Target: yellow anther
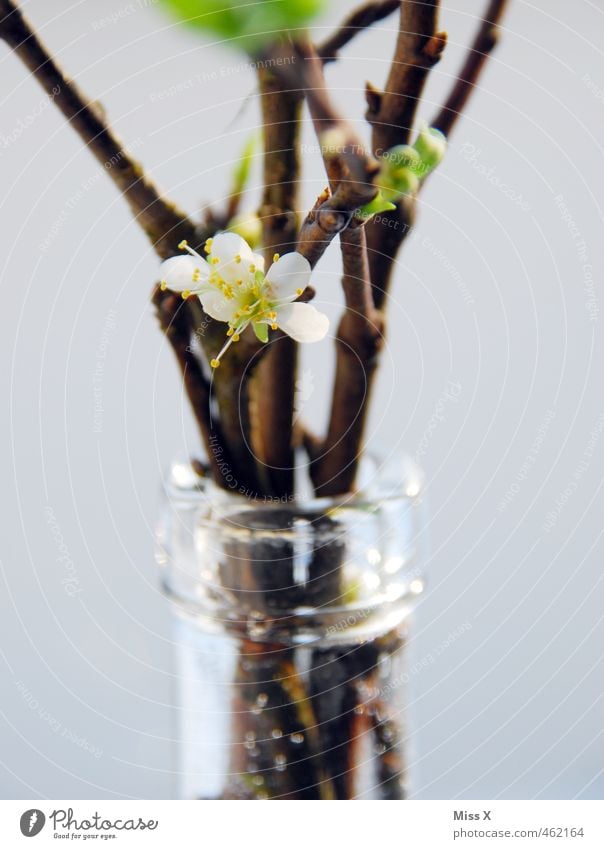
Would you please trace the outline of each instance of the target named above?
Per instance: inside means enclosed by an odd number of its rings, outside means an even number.
[[[275,263],[279,260],[280,256],[280,254],[278,253],[274,253],[273,258],[273,262]]]
[[[189,290],[183,290],[182,293],[182,298],[185,300],[191,295],[191,291]]]
[[[256,268],[255,264],[251,264],[249,267],[250,272],[253,274],[256,272]]]
[[[296,292],[298,296],[302,295],[303,291],[303,289],[302,288],[298,288],[296,291]]]
[[[167,285],[166,281],[161,281],[160,283],[160,287],[161,291],[165,291],[167,289]]]
[[[188,241],[185,239],[183,239],[178,245],[178,249],[183,250],[187,248],[188,246]]]
[[[193,282],[197,282],[199,280],[200,276],[200,269],[196,268],[195,268],[192,278]]]
[[[236,285],[241,286],[243,284],[243,280],[241,279],[237,279],[236,281]]]
[[[211,250],[213,240],[211,239],[213,238],[209,238],[205,241],[204,248],[205,252],[209,254]]]
[[[233,328],[229,328],[226,335],[230,337],[231,335],[232,337],[234,333],[234,329]]]
[[[240,254],[236,254],[238,255],[235,255],[235,262],[237,263],[241,263],[242,259]]]
[[[276,323],[272,323],[271,325],[271,329],[273,330],[277,330],[278,329],[278,325]]]
[[[216,265],[220,263],[220,259],[217,257],[212,257],[210,258],[210,262],[212,265]]]
[[[233,337],[233,342],[238,342],[240,339],[240,335],[238,334],[234,334]]]
[[[211,367],[215,369],[216,367],[217,369],[220,364],[220,360],[215,358],[213,359],[211,359],[210,363]]]

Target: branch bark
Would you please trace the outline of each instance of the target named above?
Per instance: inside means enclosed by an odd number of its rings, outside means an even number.
[[[298,240],[298,249],[314,267],[335,235],[347,227],[357,209],[372,200],[378,192],[372,182],[379,168],[378,164],[365,148],[348,123],[334,107],[326,87],[321,59],[311,44],[304,42],[296,45],[299,62],[299,75],[325,164],[331,189],[321,195],[303,223]]]
[[[263,226],[263,243],[267,268],[272,261],[274,253],[286,253],[295,249],[297,234],[297,219],[296,215],[300,161],[299,139],[301,114],[304,95],[300,89],[292,89],[271,68],[261,67],[258,74],[264,134],[264,189],[260,214]],[[264,356],[253,378],[251,388],[254,407],[252,432],[254,450],[260,464],[260,475],[265,478],[270,491],[278,497],[291,497],[294,488],[293,435],[293,412],[297,358],[297,345],[290,337],[280,333],[272,337],[270,347]]]
[[[374,306],[368,265],[364,226],[355,223],[340,233],[343,268],[342,284],[345,296],[346,308],[338,329],[336,339],[336,367],[331,409],[327,435],[311,466],[311,475],[317,494],[323,496],[343,494],[352,490],[361,449],[369,396],[383,340],[383,316]]]
[[[369,86],[367,90],[367,118],[372,127],[372,147],[375,155],[379,156],[394,146],[409,143],[417,109],[429,71],[439,61],[446,43],[446,34],[438,29],[439,0],[427,0],[420,2],[405,0],[401,3],[400,28],[394,57],[383,93]],[[415,213],[415,197],[405,197],[399,203],[396,210],[381,216],[380,221],[370,221],[367,226],[367,239],[371,277],[376,307],[382,308],[389,286],[394,262],[400,246],[413,224]]]
[[[491,53],[497,44],[500,31],[500,24],[508,4],[508,0],[491,0],[485,13],[458,77],[441,109],[432,121],[432,125],[440,130],[448,136],[452,130],[476,86],[480,75]]]

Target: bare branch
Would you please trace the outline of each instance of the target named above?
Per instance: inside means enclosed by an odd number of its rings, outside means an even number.
[[[373,24],[387,17],[399,7],[401,0],[371,0],[352,12],[342,23],[337,30],[317,47],[317,53],[325,65],[337,59],[339,50],[346,45],[360,32]]]
[[[483,18],[459,75],[438,115],[432,120],[432,125],[448,136],[466,105],[469,98],[476,87],[480,75],[491,53],[497,44],[499,36],[499,26],[508,4],[508,0],[491,0]]]
[[[369,87],[367,93],[368,106],[367,117],[373,128],[372,147],[375,154],[380,155],[395,145],[408,143],[418,105],[429,71],[439,60],[446,43],[446,34],[438,29],[439,0],[404,0],[401,5],[400,30],[393,61],[384,92]],[[395,259],[400,246],[413,224],[415,215],[416,197],[405,196],[398,204],[396,210],[382,215],[380,221],[370,221],[366,227],[371,277],[376,308],[382,308],[390,282]]]
[[[429,71],[440,59],[446,43],[446,33],[438,30],[439,0],[405,0],[401,3],[400,26],[394,57],[383,93],[370,86],[367,94],[368,104],[367,119],[373,127],[373,153],[379,155],[395,145],[408,143],[418,105]]]
[[[322,195],[307,216],[302,226],[298,241],[298,250],[308,259],[312,266],[316,264],[335,235],[349,225],[355,211],[375,197],[377,190],[373,183],[373,179],[378,170],[378,164],[365,148],[350,126],[333,105],[325,84],[322,62],[311,44],[304,42],[295,45],[299,62],[295,72],[305,96],[324,159],[331,189]],[[288,68],[285,73],[292,74]]]
[[[311,475],[318,495],[334,495],[349,492],[353,487],[358,462],[362,448],[362,441],[372,380],[383,341],[383,317],[374,307],[370,282],[364,228],[355,223],[340,233],[343,264],[342,284],[346,302],[346,308],[338,329],[336,339],[336,368],[330,418],[326,437],[319,449],[314,448],[316,458],[311,465]]]
[[[224,453],[224,440],[219,423],[212,419],[210,405],[210,384],[204,373],[191,345],[190,317],[187,313],[187,305],[178,294],[161,292],[160,286],[156,286],[152,296],[160,326],[171,346],[181,371],[184,386],[190,401],[215,481],[225,486],[224,471],[228,466],[228,458]],[[219,465],[219,460],[223,460],[225,465]]]
[[[170,256],[181,239],[195,240],[195,226],[183,211],[163,198],[137,162],[133,160],[117,137],[109,127],[99,106],[88,100],[73,81],[67,78],[12,0],[0,0],[0,36],[23,62],[80,136],[126,199],[138,224],[148,236],[160,257]]]
[[[295,249],[297,233],[296,215],[300,162],[299,140],[303,93],[299,88],[292,88],[271,69],[261,68],[258,73],[264,134],[264,190],[260,214],[263,225],[263,243],[267,266],[272,262],[273,254],[289,252]],[[283,333],[273,335],[270,346],[253,376],[251,389],[254,411],[252,432],[254,449],[261,466],[260,474],[266,477],[271,492],[280,498],[293,494],[293,410],[297,356],[297,344]]]

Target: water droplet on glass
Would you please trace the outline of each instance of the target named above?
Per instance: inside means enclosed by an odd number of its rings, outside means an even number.
[[[287,766],[287,760],[285,755],[281,754],[277,754],[274,759],[275,767],[278,772],[282,772],[286,770]]]
[[[252,637],[262,637],[268,630],[268,624],[264,618],[264,615],[258,611],[250,611],[247,626],[248,633]]]
[[[276,728],[271,731],[271,735],[273,739],[279,739],[283,736],[283,732],[279,729]]]
[[[262,786],[264,783],[264,777],[261,775],[255,775],[252,779],[252,783],[256,786]]]
[[[292,733],[289,738],[292,743],[297,744],[301,744],[304,740],[304,735],[300,733]]]
[[[268,701],[268,696],[263,693],[257,696],[255,704],[251,712],[255,715],[259,715],[262,711],[266,705]]]

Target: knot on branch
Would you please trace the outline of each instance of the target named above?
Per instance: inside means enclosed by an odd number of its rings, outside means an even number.
[[[334,235],[344,230],[349,223],[353,215],[353,212],[336,210],[328,207],[316,210],[316,221],[319,227],[327,234]]]
[[[371,123],[374,118],[379,114],[381,107],[383,92],[376,87],[371,82],[367,82],[365,89],[365,98],[368,107],[366,113],[366,119]]]
[[[435,65],[441,58],[447,42],[447,33],[443,31],[436,33],[427,40],[422,50],[422,54],[428,61],[431,66]]]

